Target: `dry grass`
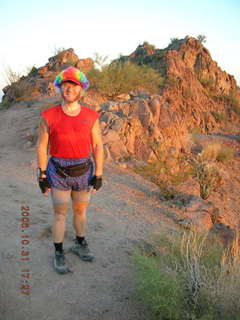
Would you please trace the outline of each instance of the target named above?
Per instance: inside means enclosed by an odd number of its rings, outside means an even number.
[[[217,158],[219,153],[220,152],[222,147],[220,143],[216,142],[214,143],[210,143],[204,146],[202,151],[201,156],[204,160],[209,161],[216,161]]]
[[[140,299],[149,305],[155,316],[155,319],[166,319],[170,320],[183,319],[187,320],[200,319],[236,320],[240,319],[240,261],[239,238],[237,234],[232,243],[226,249],[222,246],[220,241],[209,233],[198,233],[192,230],[181,233],[167,233],[153,236],[152,239],[155,255],[149,256],[149,252],[137,250],[134,254],[139,284],[138,290]]]
[[[217,156],[216,159],[218,162],[222,162],[225,163],[233,159],[234,157],[234,150],[230,148],[224,147],[226,148],[221,148],[219,151]]]
[[[230,160],[234,157],[234,150],[230,148],[226,147],[224,147],[221,143],[217,142],[213,142],[215,143],[210,143],[204,146],[202,151],[201,156],[204,160],[211,161],[226,162]]]

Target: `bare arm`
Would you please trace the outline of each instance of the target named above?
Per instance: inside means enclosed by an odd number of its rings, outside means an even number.
[[[46,170],[47,166],[48,158],[48,154],[49,134],[49,129],[47,124],[44,118],[41,118],[39,124],[39,129],[37,148],[37,157],[38,167],[42,169],[42,170]]]
[[[97,176],[101,176],[103,172],[103,148],[102,137],[99,122],[99,120],[97,119],[94,124],[91,132],[92,140],[93,151],[93,155],[95,163],[96,170],[95,171],[95,175]]]

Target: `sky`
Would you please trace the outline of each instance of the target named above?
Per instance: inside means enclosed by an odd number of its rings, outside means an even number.
[[[205,35],[207,40],[205,44],[212,57],[222,69],[233,75],[240,86],[240,65],[239,61],[240,47],[240,0],[232,0],[127,0],[116,1],[112,0],[89,0],[85,1],[79,0],[0,0],[0,37],[1,41],[0,58],[0,97],[2,94],[1,89],[7,84],[6,75],[6,68],[10,67],[12,71],[23,74],[32,66],[39,68],[47,63],[49,58],[54,55],[58,48],[73,48],[79,58],[93,58],[96,52],[103,56],[108,56],[109,60],[118,58],[120,54],[127,55],[131,54],[138,45],[146,41],[158,48],[165,48],[169,43],[171,38],[183,38],[187,35],[196,37],[200,34]]]

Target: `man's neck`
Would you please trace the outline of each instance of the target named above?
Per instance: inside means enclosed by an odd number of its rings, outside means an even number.
[[[78,109],[80,106],[78,102],[79,101],[71,102],[68,103],[64,101],[62,105],[68,110],[71,111]]]

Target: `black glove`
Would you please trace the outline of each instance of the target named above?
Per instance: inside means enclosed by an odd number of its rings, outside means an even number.
[[[39,177],[38,179],[40,190],[41,188],[42,193],[45,193],[49,187],[50,189],[51,187],[46,177],[42,178],[43,177]]]
[[[101,188],[102,184],[102,176],[98,176],[94,175],[92,179],[90,184],[93,185],[94,189],[98,190],[99,189]]]

